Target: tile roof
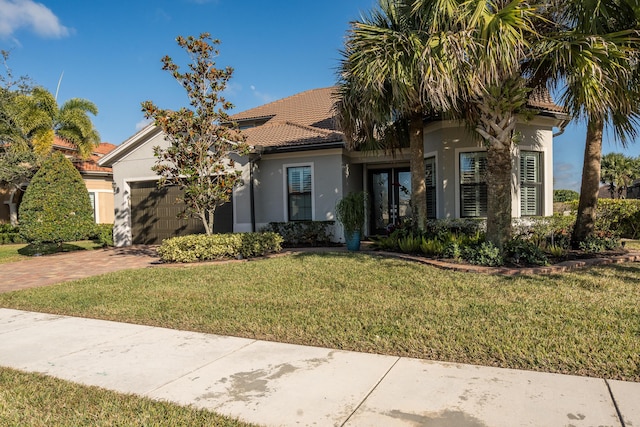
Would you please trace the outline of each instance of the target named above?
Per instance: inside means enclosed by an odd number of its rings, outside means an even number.
[[[232,115],[231,119],[241,126],[255,124],[256,126],[242,129],[242,133],[247,136],[247,141],[251,146],[259,145],[267,147],[291,147],[314,144],[324,144],[340,142],[344,140],[342,132],[338,129],[334,119],[334,108],[336,87],[323,88],[310,90],[282,99]],[[555,113],[564,113],[564,109],[555,104],[547,89],[535,90],[531,95],[528,103],[529,107]]]
[[[64,152],[72,157],[72,162],[77,169],[82,173],[93,173],[112,174],[112,168],[100,166],[98,164],[99,159],[116,148],[114,144],[104,142],[94,149],[92,155],[87,159],[80,159],[75,157],[73,153],[77,152],[77,148],[72,144],[60,138],[55,137],[54,144],[54,149]]]
[[[231,119],[240,124],[255,121],[266,121],[265,123],[242,131],[247,137],[247,142],[251,145],[260,145],[268,147],[287,146],[296,146],[312,144],[335,143],[343,140],[342,133],[338,131],[333,119],[334,115],[333,108],[335,101],[333,94],[335,90],[334,86],[307,91],[276,101],[232,115]]]
[[[533,108],[540,109],[546,111],[552,112],[565,113],[565,109],[555,103],[551,96],[549,92],[546,88],[537,88],[530,94],[528,102],[528,106]]]

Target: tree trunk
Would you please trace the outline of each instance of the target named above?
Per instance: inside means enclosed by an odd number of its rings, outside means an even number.
[[[586,240],[587,237],[593,234],[595,223],[601,170],[602,140],[604,121],[600,118],[590,118],[587,127],[587,131],[583,166],[581,187],[579,203],[576,221],[571,241],[572,247],[577,249],[580,243]]]
[[[426,173],[424,157],[424,145],[423,134],[424,128],[423,119],[421,111],[415,111],[409,121],[410,162],[411,176],[411,203],[414,225],[420,230],[424,230],[426,226],[427,213],[426,198]]]
[[[510,240],[512,233],[512,202],[511,193],[513,175],[512,170],[511,143],[510,139],[500,146],[493,144],[490,145],[487,152],[487,166],[488,170],[486,179],[487,185],[487,240],[495,245],[502,250],[504,244]]]
[[[478,123],[475,130],[482,136],[487,147],[487,171],[486,175],[487,193],[487,228],[486,239],[502,250],[505,243],[512,238],[512,157],[513,136],[516,124],[516,116],[509,110],[505,111],[495,107],[500,105],[500,99],[488,95],[474,104],[478,112]]]

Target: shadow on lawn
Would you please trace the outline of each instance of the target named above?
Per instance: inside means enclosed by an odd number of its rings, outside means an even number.
[[[74,244],[68,243],[56,244],[58,243],[33,243],[25,246],[21,248],[17,251],[20,255],[29,256],[36,256],[47,255],[57,253],[79,251],[83,251],[88,249]]]

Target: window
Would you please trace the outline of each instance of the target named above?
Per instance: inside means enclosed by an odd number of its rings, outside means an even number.
[[[520,155],[520,168],[521,216],[537,216],[541,215],[541,197],[542,191],[541,156],[541,152],[522,151]]]
[[[425,167],[426,171],[425,180],[426,188],[427,210],[427,218],[436,218],[436,172],[435,157],[430,157],[426,159]]]
[[[299,167],[291,167],[287,168],[288,207],[288,217],[289,221],[299,221],[312,220],[312,185],[311,166],[303,166]]]
[[[486,152],[469,152],[460,154],[460,199],[461,207],[460,211],[461,217],[485,217],[487,212],[487,186],[486,182],[487,162],[487,157]]]
[[[93,213],[93,217],[94,221],[95,221],[97,217],[96,206],[96,196],[97,196],[95,192],[89,192],[89,197],[91,204]]]

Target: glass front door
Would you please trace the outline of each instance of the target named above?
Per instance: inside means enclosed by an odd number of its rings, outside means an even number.
[[[411,198],[411,176],[408,168],[396,169],[389,169],[373,170],[369,172],[369,176],[371,201],[370,212],[371,216],[370,221],[370,234],[384,234],[411,216],[410,202]]]

